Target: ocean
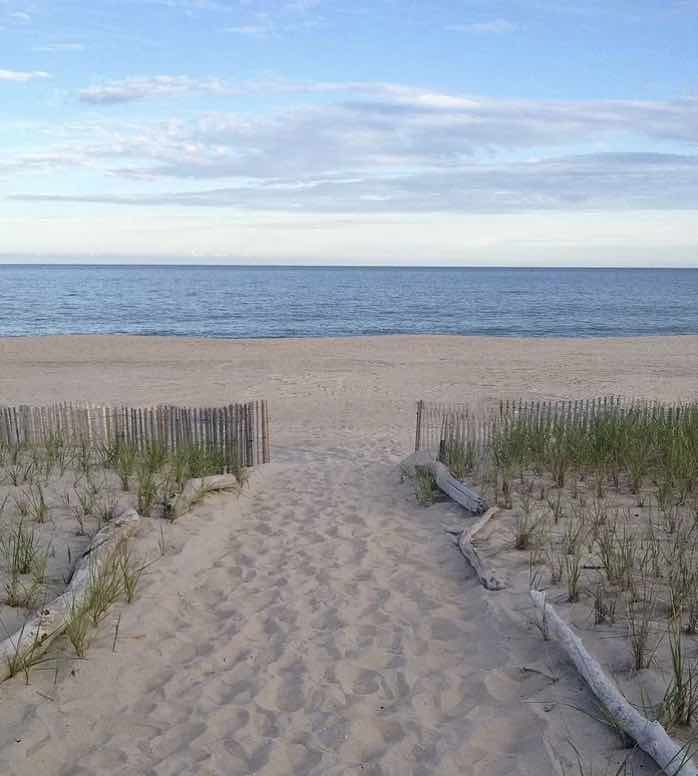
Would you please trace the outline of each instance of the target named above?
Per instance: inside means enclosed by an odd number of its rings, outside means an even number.
[[[447,334],[547,337],[593,337],[698,333],[698,269],[612,269],[257,267],[246,266],[0,265],[0,336],[16,336],[79,333],[111,333],[226,338],[269,338],[399,334]]]

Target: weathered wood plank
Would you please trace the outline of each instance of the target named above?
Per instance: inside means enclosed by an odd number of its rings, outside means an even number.
[[[141,518],[133,509],[121,509],[109,524],[96,534],[89,547],[77,564],[69,585],[66,591],[50,603],[41,607],[39,613],[25,623],[19,631],[0,643],[0,682],[10,677],[12,664],[21,665],[22,658],[29,653],[35,658],[44,652],[51,642],[65,630],[74,606],[78,607],[88,592],[91,581],[111,552],[138,528]]]
[[[462,532],[458,540],[459,549],[474,570],[484,588],[491,591],[503,590],[506,586],[489,568],[480,556],[473,543],[475,535],[497,514],[498,510],[495,506],[487,510],[483,516]]]
[[[530,595],[541,617],[541,626],[546,637],[555,636],[565,653],[575,666],[591,690],[617,725],[670,776],[697,776],[698,771],[689,757],[689,745],[680,745],[671,738],[659,722],[646,719],[637,709],[628,702],[592,655],[586,649],[581,640],[560,617],[552,606],[546,603],[544,592],[531,590]]]
[[[437,486],[454,500],[470,512],[474,514],[482,514],[487,510],[488,506],[486,500],[474,490],[452,476],[446,466],[438,461],[434,461],[427,467],[434,477]]]
[[[218,491],[240,491],[242,486],[234,474],[222,474],[220,475],[213,475],[202,478],[191,479],[186,482],[182,490],[174,499],[170,505],[171,519],[176,519],[189,510],[194,503],[205,494]]]

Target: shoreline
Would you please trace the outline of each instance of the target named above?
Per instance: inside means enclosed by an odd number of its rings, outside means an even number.
[[[577,335],[565,336],[531,335],[525,336],[496,334],[408,333],[355,334],[325,336],[319,335],[276,337],[239,337],[198,336],[169,334],[153,334],[113,332],[102,333],[87,332],[79,333],[16,335],[0,334],[0,344],[19,341],[85,339],[104,339],[113,338],[121,340],[131,338],[140,341],[148,340],[196,343],[236,343],[247,344],[280,343],[323,342],[357,340],[394,340],[398,338],[421,340],[425,339],[484,340],[510,342],[515,341],[539,343],[600,342],[609,342],[646,340],[698,338],[698,332],[671,334],[658,333],[633,335]]]

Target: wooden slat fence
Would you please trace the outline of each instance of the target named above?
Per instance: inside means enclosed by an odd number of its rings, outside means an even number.
[[[483,451],[487,445],[492,433],[492,425],[496,416],[495,407],[491,405],[478,405],[477,407],[458,403],[442,403],[418,401],[417,406],[417,423],[415,435],[415,451],[426,449],[439,451],[445,439],[454,437],[472,444],[476,451]]]
[[[66,445],[75,445],[84,442],[94,445],[109,444],[120,440],[142,450],[152,443],[162,443],[169,452],[181,447],[195,445],[223,451],[227,462],[236,460],[245,467],[270,462],[270,422],[267,402],[262,400],[204,408],[163,405],[151,407],[116,406],[112,407],[78,403],[61,403],[45,406],[0,406],[0,442],[11,446],[25,444],[42,445],[53,435],[59,435]]]
[[[415,450],[430,449],[439,452],[445,443],[467,444],[480,459],[486,454],[497,430],[521,422],[539,428],[550,428],[560,424],[585,426],[599,418],[626,413],[632,410],[647,414],[671,412],[681,412],[681,406],[667,409],[655,402],[631,399],[627,400],[616,395],[582,400],[563,400],[541,401],[505,400],[476,405],[437,403],[418,401],[417,406],[417,421],[415,437]]]

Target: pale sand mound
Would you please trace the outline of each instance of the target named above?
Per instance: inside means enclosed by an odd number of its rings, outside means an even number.
[[[214,403],[251,396],[271,400],[274,463],[257,472],[242,499],[216,495],[168,530],[174,551],[152,566],[136,603],[123,607],[116,652],[111,650],[118,609],[110,615],[85,661],[63,661],[55,685],[53,666],[33,674],[28,688],[20,677],[0,686],[0,774],[190,774],[439,775],[561,774],[557,758],[571,765],[570,737],[595,767],[623,758],[616,737],[572,706],[594,711],[587,691],[555,647],[540,640],[526,596],[483,592],[441,526],[462,524],[462,513],[450,503],[418,508],[410,483],[400,483],[396,464],[411,449],[416,398],[462,400],[500,395],[583,396],[618,391],[669,399],[694,396],[698,338],[598,341],[532,341],[414,337],[256,343],[204,342],[134,338],[70,338],[0,341],[0,402],[58,400]],[[155,552],[158,538],[153,530],[142,545]]]

